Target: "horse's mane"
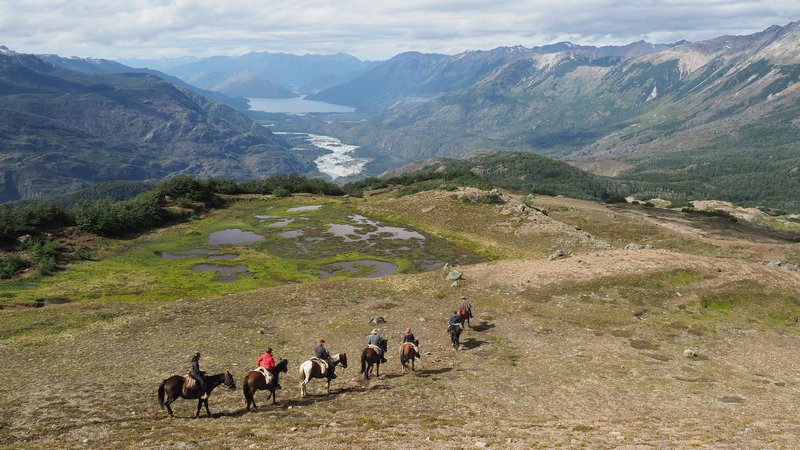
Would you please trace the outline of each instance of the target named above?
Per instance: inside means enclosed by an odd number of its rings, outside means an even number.
[[[281,359],[275,366],[276,371],[288,372],[288,360],[286,359]]]

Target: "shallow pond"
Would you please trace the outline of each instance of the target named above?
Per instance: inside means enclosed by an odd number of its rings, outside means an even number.
[[[197,272],[213,272],[219,275],[221,275],[213,281],[224,282],[230,282],[238,280],[240,276],[250,276],[246,266],[222,266],[210,264],[199,264],[192,267],[191,270]]]
[[[321,205],[309,205],[305,206],[293,207],[286,210],[287,212],[306,211],[314,211],[319,209],[323,206]]]
[[[171,260],[176,259],[193,258],[200,257],[208,255],[214,255],[220,252],[219,250],[209,249],[193,249],[191,250],[178,251],[170,253],[158,251],[156,251],[155,254],[163,259]]]
[[[294,222],[294,219],[289,218],[276,222],[272,223],[267,226],[271,227],[281,227],[286,226]]]
[[[253,243],[261,241],[265,238],[261,235],[247,231],[243,231],[240,229],[229,229],[220,231],[210,234],[207,243],[212,246],[229,245],[236,245]]]
[[[366,268],[371,271],[358,277],[362,278],[375,278],[388,275],[392,275],[396,273],[398,269],[397,265],[383,261],[371,260],[359,260],[355,261],[346,261],[329,264],[331,271],[319,271],[320,278],[325,279],[332,277],[337,272],[342,270],[350,272],[359,272]]]
[[[280,236],[284,238],[295,238],[303,235],[304,234],[303,230],[290,230],[288,231],[282,232],[281,231]]]

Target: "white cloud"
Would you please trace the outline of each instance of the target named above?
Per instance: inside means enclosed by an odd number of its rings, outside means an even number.
[[[194,55],[239,54],[249,51],[280,51],[296,53],[322,53],[345,52],[367,59],[384,59],[406,50],[453,53],[469,49],[487,49],[505,45],[539,45],[564,40],[585,44],[621,44],[642,39],[654,42],[669,42],[681,39],[702,40],[725,34],[747,34],[800,19],[800,1],[721,0],[632,0],[509,0],[501,2],[490,0],[380,0],[276,0],[265,2],[242,0],[128,0],[124,2],[95,0],[0,0],[0,43],[18,51],[115,58]]]

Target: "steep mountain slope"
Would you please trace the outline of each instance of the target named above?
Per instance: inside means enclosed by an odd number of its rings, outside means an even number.
[[[146,74],[88,75],[56,67],[35,56],[6,52],[0,55],[0,163],[2,174],[0,200],[5,201],[23,198],[38,198],[83,188],[101,181],[159,178],[178,173],[206,176],[221,176],[242,179],[277,173],[317,173],[312,163],[300,160],[269,132],[233,110]]]
[[[89,74],[106,74],[139,73],[152,75],[170,83],[179,88],[187,89],[205,97],[236,109],[245,110],[249,107],[246,99],[229,96],[223,93],[212,90],[201,89],[178,78],[159,71],[146,68],[136,68],[119,63],[115,61],[95,58],[65,57],[49,54],[37,56],[47,62],[63,68]]]
[[[547,54],[526,53],[502,64],[469,86],[430,99],[395,104],[370,122],[332,130],[348,140],[372,151],[411,161],[438,156],[460,156],[474,151],[506,149],[533,150],[562,158],[598,173],[688,183],[699,193],[722,193],[728,199],[753,203],[778,200],[788,207],[794,201],[779,192],[794,191],[800,181],[800,152],[798,148],[800,105],[800,24],[794,23],[747,36],[725,36],[707,41],[682,45],[629,59],[573,49]],[[758,189],[760,193],[741,193],[740,177],[748,178],[747,191]]]
[[[610,46],[598,47],[577,45],[567,42],[538,47],[528,48],[522,46],[502,47],[487,51],[468,51],[457,55],[427,54],[416,52],[407,52],[394,57],[354,80],[331,88],[309,97],[311,99],[352,106],[367,111],[376,111],[395,105],[397,101],[419,98],[430,98],[470,86],[477,82],[497,68],[521,57],[566,52],[576,52],[592,58],[614,57],[625,58],[644,55],[676,45],[655,45],[641,41],[624,46]]]
[[[272,81],[259,76],[255,71],[248,69],[234,74],[212,87],[210,90],[234,96],[243,96],[269,98],[291,98],[297,96],[292,91]]]
[[[311,93],[349,80],[372,68],[376,63],[361,60],[346,54],[324,55],[296,55],[280,53],[254,52],[237,57],[216,56],[171,68],[168,72],[188,82],[207,89],[211,89],[232,76],[243,71],[250,71],[262,78],[299,93]],[[246,96],[257,96],[249,92]]]

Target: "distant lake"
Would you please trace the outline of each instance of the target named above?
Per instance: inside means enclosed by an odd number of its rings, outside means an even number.
[[[317,101],[305,100],[305,96],[286,99],[256,98],[248,98],[250,105],[250,110],[274,113],[285,113],[292,114],[315,113],[344,112],[353,112],[354,108],[346,106],[338,105]]]

